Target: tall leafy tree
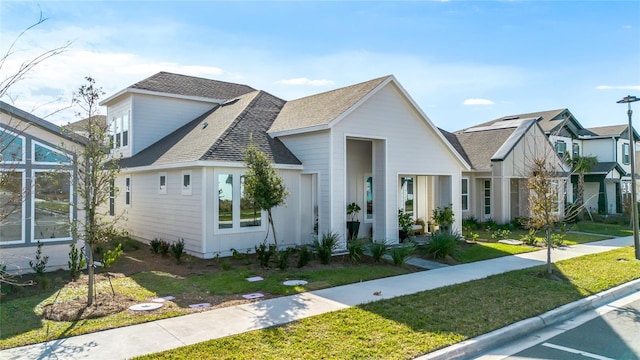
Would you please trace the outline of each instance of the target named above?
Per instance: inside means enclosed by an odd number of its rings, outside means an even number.
[[[245,150],[245,163],[247,167],[247,171],[245,175],[244,190],[247,195],[248,200],[253,201],[258,207],[267,212],[268,222],[273,233],[274,242],[277,247],[277,237],[272,215],[272,208],[279,206],[284,205],[286,198],[289,194],[282,178],[275,169],[272,164],[266,153],[262,152],[252,140]],[[268,238],[268,231],[265,240]]]
[[[529,197],[530,227],[544,231],[547,247],[547,273],[551,275],[552,271],[551,252],[552,248],[551,233],[554,226],[559,220],[558,216],[559,190],[559,181],[557,177],[557,170],[544,157],[533,159],[530,173],[527,184],[530,193]]]
[[[576,206],[576,210],[578,218],[582,218],[582,213],[584,209],[584,197],[585,173],[589,172],[598,162],[597,157],[593,156],[583,156],[575,155],[574,157],[568,160],[568,162],[571,167],[573,173],[578,175],[577,194],[577,199],[575,199]],[[567,214],[570,215],[575,215],[573,214]]]
[[[73,129],[84,135],[84,146],[76,150],[77,158],[75,164],[78,174],[77,189],[80,199],[77,210],[84,211],[84,219],[79,219],[72,227],[75,237],[80,240],[84,241],[88,276],[88,289],[87,306],[92,306],[95,292],[94,248],[113,237],[121,235],[121,231],[117,228],[117,218],[108,217],[108,203],[110,196],[115,196],[115,181],[120,171],[117,160],[112,158],[109,151],[111,139],[106,122],[98,114],[98,104],[100,96],[104,94],[101,87],[96,87],[94,78],[86,77],[86,84],[80,87],[75,97],[75,101],[81,110],[78,115],[86,118],[80,127]]]

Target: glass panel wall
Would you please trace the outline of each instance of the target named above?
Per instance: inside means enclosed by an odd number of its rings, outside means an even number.
[[[34,177],[35,182],[33,203],[34,209],[34,239],[53,239],[70,238],[71,191],[70,174],[61,172],[35,172]]]

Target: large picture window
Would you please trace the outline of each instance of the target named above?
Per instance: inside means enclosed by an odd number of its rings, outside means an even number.
[[[8,181],[0,183],[0,244],[22,243],[24,234],[23,219],[23,190],[24,186],[23,179],[23,172],[9,172],[1,175]]]
[[[240,216],[240,227],[248,227],[261,226],[262,218],[262,212],[260,208],[256,206],[255,202],[250,199],[245,192],[244,186],[245,176],[240,176],[241,188]]]
[[[264,213],[245,192],[245,182],[246,178],[243,171],[235,170],[216,173],[217,189],[217,229],[227,231],[261,231],[264,227]]]
[[[233,174],[218,174],[218,225],[219,229],[227,229],[233,227],[233,207],[234,203],[233,198]]]
[[[33,220],[33,238],[36,240],[67,240],[71,238],[70,230],[71,210],[71,180],[70,173],[66,172],[48,172],[40,171],[34,173]]]

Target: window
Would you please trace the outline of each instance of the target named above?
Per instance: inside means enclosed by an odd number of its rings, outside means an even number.
[[[555,149],[557,153],[560,157],[563,157],[565,155],[566,151],[566,142],[565,142],[561,140],[557,140],[555,144]]]
[[[53,164],[59,164],[70,163],[69,157],[61,152],[54,149],[48,146],[37,143],[34,143],[33,153],[34,162],[38,163]]]
[[[112,117],[111,121],[109,124],[109,131],[111,138],[112,142],[112,146],[114,149],[128,146],[129,142],[128,140],[129,136],[129,116],[128,112],[125,114],[121,114]]]
[[[192,195],[191,175],[191,171],[183,171],[182,174],[182,189],[181,191],[182,195]]]
[[[115,185],[114,180],[111,180],[110,184],[109,193],[109,215],[111,216],[115,216]]]
[[[462,178],[461,181],[461,195],[462,207],[462,211],[468,211],[469,209],[469,186],[468,188],[469,179],[467,178]]]
[[[125,204],[126,206],[130,206],[131,204],[131,178],[132,177],[129,176],[125,177]]]
[[[167,192],[167,177],[166,173],[163,172],[158,174],[158,193],[161,194],[166,194]]]
[[[4,129],[0,128],[0,162],[24,162],[24,138],[16,135]]]
[[[241,190],[240,215],[240,227],[246,227],[261,226],[262,220],[262,212],[260,208],[255,204],[255,202],[246,195],[244,189],[245,176],[240,176]]]
[[[623,164],[628,165],[630,164],[629,143],[625,143],[623,144],[622,145],[622,160]]]
[[[64,172],[35,171],[34,176],[33,217],[33,236],[34,240],[48,241],[55,240],[67,240],[71,239],[70,227],[71,213],[71,178],[70,173]]]
[[[485,219],[490,219],[491,217],[491,181],[489,180],[484,180],[483,186],[484,194],[483,193],[484,199],[484,209],[483,214]]]
[[[219,229],[227,229],[233,227],[233,174],[218,174],[218,225]]]
[[[401,199],[402,203],[400,204],[400,208],[403,212],[408,213],[413,217],[414,194],[413,181],[414,181],[413,177],[400,177],[401,189]]]
[[[573,143],[572,146],[572,155],[573,157],[580,156],[580,147],[578,143]]]
[[[23,193],[24,183],[23,172],[14,171],[2,175],[8,181],[0,183],[0,218],[2,222],[0,226],[0,244],[5,244],[20,243],[24,242],[23,201]]]
[[[246,178],[243,171],[237,170],[229,170],[224,172],[216,173],[215,178],[217,189],[217,214],[215,219],[217,222],[216,231],[225,232],[229,232],[234,231],[239,232],[260,231],[264,230],[265,223],[264,218],[265,214],[245,192],[245,186]]]
[[[365,215],[365,222],[371,222],[373,219],[373,190],[372,175],[365,175],[365,200],[366,204]]]

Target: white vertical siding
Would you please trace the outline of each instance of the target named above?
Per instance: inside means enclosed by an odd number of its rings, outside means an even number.
[[[172,132],[216,106],[213,103],[146,95],[136,94],[132,96],[132,107],[131,148],[131,156],[132,156],[161,139]]]
[[[386,212],[384,220],[386,224],[385,239],[398,239],[397,211],[395,207],[398,202],[398,174],[451,176],[450,190],[451,194],[459,194],[462,166],[454,154],[410,104],[395,85],[391,82],[332,128],[332,180],[334,187],[332,194],[335,200],[333,207],[333,222],[335,229],[342,229],[346,221],[345,164],[345,138],[384,139],[386,143],[386,166],[384,170],[384,185],[387,189],[385,196]],[[452,201],[456,224],[460,224],[461,216],[459,201]],[[452,195],[447,195],[447,201],[452,200]]]

